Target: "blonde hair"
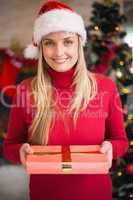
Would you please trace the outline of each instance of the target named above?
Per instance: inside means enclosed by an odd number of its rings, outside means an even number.
[[[42,50],[42,45],[40,45],[39,50],[39,55],[38,68],[37,75],[32,81],[32,89],[34,96],[35,101],[36,111],[33,121],[30,128],[31,135],[30,142],[32,144],[48,144],[49,130],[52,125],[53,118],[52,117],[52,86],[50,77],[47,71],[47,67],[44,64]],[[97,85],[96,80],[94,74],[88,71],[86,65],[85,59],[84,57],[84,53],[80,37],[79,38],[79,56],[78,61],[75,68],[74,75],[74,79],[72,85],[75,85],[74,95],[73,96],[69,109],[70,112],[73,113],[73,121],[75,127],[78,116],[79,112],[84,110],[87,106],[90,100],[91,100],[96,96],[97,92]]]

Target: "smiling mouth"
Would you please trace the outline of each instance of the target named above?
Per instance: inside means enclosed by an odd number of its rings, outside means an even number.
[[[53,61],[59,64],[61,64],[65,62],[65,61],[69,59],[67,58],[65,59],[53,59]]]

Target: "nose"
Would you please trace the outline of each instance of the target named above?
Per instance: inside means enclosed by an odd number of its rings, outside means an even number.
[[[58,57],[60,57],[64,55],[64,50],[63,45],[59,44],[56,46],[55,53],[55,55]]]

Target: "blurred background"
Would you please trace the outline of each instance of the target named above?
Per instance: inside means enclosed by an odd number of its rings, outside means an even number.
[[[123,113],[125,121],[125,127],[129,141],[129,148],[127,153],[124,157],[113,162],[113,166],[110,172],[113,180],[113,200],[133,200],[133,0],[71,0],[64,0],[63,2],[73,7],[76,11],[82,15],[85,21],[87,36],[87,42],[84,49],[88,70],[98,73],[101,73],[112,78],[116,82],[122,102],[123,108]],[[28,200],[28,184],[29,178],[26,174],[22,166],[16,165],[13,164],[3,158],[2,149],[2,145],[7,133],[8,120],[12,98],[15,93],[17,84],[19,84],[22,80],[35,75],[36,73],[37,61],[23,58],[23,50],[31,41],[34,21],[39,7],[46,1],[42,0],[0,0],[0,199],[3,200]]]

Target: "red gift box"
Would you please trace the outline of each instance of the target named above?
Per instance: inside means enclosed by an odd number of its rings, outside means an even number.
[[[27,155],[26,168],[27,172],[30,174],[107,174],[109,170],[109,164],[106,155],[100,152],[100,146],[98,145],[80,145],[60,146],[39,146],[34,145],[36,146],[31,146],[35,153]]]

